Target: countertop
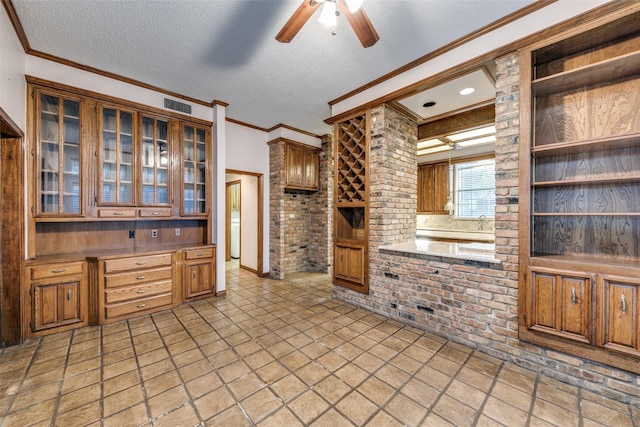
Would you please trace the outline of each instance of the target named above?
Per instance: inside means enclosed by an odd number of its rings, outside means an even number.
[[[439,229],[417,229],[416,231],[417,237],[423,237],[435,239],[450,239],[454,240],[456,239],[483,242],[489,242],[491,243],[495,241],[495,235],[493,231],[459,231]]]
[[[418,238],[412,241],[390,245],[382,246],[378,249],[382,251],[431,256],[435,256],[468,260],[492,263],[497,264],[502,262],[495,257],[495,244],[479,242],[463,243],[441,241],[424,238]]]

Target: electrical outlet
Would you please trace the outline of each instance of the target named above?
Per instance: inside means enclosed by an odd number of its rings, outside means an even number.
[[[135,237],[135,231],[133,230],[129,230],[129,238],[132,239]]]
[[[151,229],[151,237],[153,238],[157,238],[158,236],[158,231],[157,229],[153,229],[152,231]]]
[[[181,232],[180,228],[175,228],[175,235],[176,237],[180,236]]]

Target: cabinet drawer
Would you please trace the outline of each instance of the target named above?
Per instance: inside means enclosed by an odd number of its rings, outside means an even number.
[[[119,218],[136,218],[136,208],[102,208],[98,210],[98,217],[103,218],[110,218],[114,219]]]
[[[135,285],[142,283],[157,281],[172,278],[172,267],[165,267],[157,269],[136,271],[125,273],[114,274],[105,276],[105,288],[110,288]]]
[[[198,249],[186,250],[184,253],[184,259],[188,260],[197,259],[212,258],[214,255],[214,248],[201,248],[203,249]]]
[[[111,318],[145,311],[164,306],[170,306],[172,302],[172,294],[164,294],[162,295],[139,299],[129,302],[105,306],[106,318]]]
[[[105,291],[105,303],[110,304],[137,299],[139,299],[162,294],[169,294],[172,290],[172,282],[170,281],[149,283],[133,286],[112,289]]]
[[[160,255],[156,255],[135,257],[112,259],[104,261],[104,267],[105,273],[109,273],[119,271],[136,270],[164,266],[171,266],[171,254],[162,254]]]
[[[171,217],[171,208],[145,208],[139,210],[139,216],[142,218],[154,218],[167,217]]]
[[[68,263],[48,264],[32,266],[31,269],[31,279],[36,280],[61,276],[77,275],[83,273],[83,262],[77,262],[75,263]]]

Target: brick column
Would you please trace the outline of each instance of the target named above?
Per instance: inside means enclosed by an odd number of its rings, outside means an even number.
[[[284,231],[285,211],[284,194],[285,172],[285,146],[284,142],[281,141],[270,144],[269,148],[270,162],[270,184],[269,228],[270,232],[269,253],[270,276],[277,279],[284,279]]]

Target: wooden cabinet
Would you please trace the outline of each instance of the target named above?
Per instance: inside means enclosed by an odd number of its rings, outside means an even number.
[[[139,172],[141,176],[139,177],[141,194],[140,206],[170,206],[171,200],[171,175],[170,171],[171,161],[171,150],[169,136],[169,121],[164,119],[144,114],[140,115],[141,149]],[[159,211],[152,209],[150,212]]]
[[[83,101],[79,98],[41,90],[32,90],[35,103],[36,140],[34,153],[35,161],[36,215],[41,217],[52,216],[80,216],[84,213],[83,198],[83,182],[84,148],[85,142],[83,136]]]
[[[521,80],[520,222],[520,338],[594,360],[640,373],[640,364],[637,359],[630,363],[629,356],[638,356],[638,315],[636,302],[640,264],[640,122],[636,119],[640,104],[640,31],[637,25],[640,12],[635,12],[590,29],[570,32],[551,44],[537,46],[520,54]],[[568,345],[569,341],[579,341],[587,345]],[[589,309],[589,294],[594,296]],[[566,304],[571,298],[578,303]]]
[[[182,179],[182,194],[181,215],[186,216],[206,216],[210,210],[209,206],[208,195],[211,186],[209,169],[208,165],[209,149],[210,144],[206,143],[210,138],[208,129],[188,125],[184,124],[181,129],[182,163],[181,175]]]
[[[136,153],[134,143],[134,112],[126,110],[101,106],[99,115],[100,131],[99,169],[98,205],[135,205],[134,183],[135,157]]]
[[[527,311],[530,315],[528,322],[529,328],[575,340],[587,343],[591,342],[590,324],[591,314],[591,291],[594,281],[593,275],[576,272],[559,271],[541,268],[530,268],[529,274],[530,290],[530,306]]]
[[[447,163],[438,163],[436,164],[427,164],[418,166],[418,172],[417,211],[421,214],[449,214],[444,208],[447,201],[447,197],[449,193],[449,169]]]
[[[170,308],[174,305],[173,260],[173,253],[168,253],[141,254],[134,256],[102,257],[90,258],[93,281],[90,285],[92,296],[91,322],[95,324],[103,324],[137,315]]]
[[[370,133],[369,126],[371,113],[367,112],[334,125],[334,140],[335,170],[334,193],[335,200],[334,209],[334,264],[333,279],[334,283],[364,293],[368,293],[368,257],[369,187],[368,166]]]
[[[286,175],[285,188],[297,190],[314,191],[318,191],[319,155],[320,149],[291,142],[287,142],[285,153],[285,163],[286,167],[285,174]]]
[[[601,303],[598,315],[598,345],[620,353],[636,356],[640,356],[640,277],[629,277],[613,275],[600,275],[598,283],[598,299]]]
[[[183,255],[183,292],[184,300],[192,300],[211,296],[215,295],[216,290],[215,281],[215,247],[211,246],[184,250]]]
[[[27,265],[27,276],[29,283],[29,291],[31,312],[30,327],[30,335],[38,335],[42,332],[56,332],[86,325],[88,324],[87,305],[86,263],[81,261],[75,262],[47,263],[35,263]]]

